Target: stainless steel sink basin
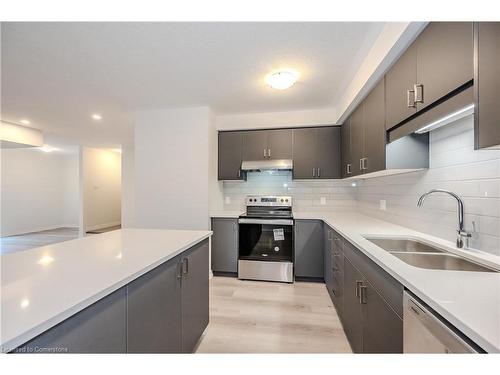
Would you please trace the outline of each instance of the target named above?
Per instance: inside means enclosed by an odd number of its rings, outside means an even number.
[[[473,271],[478,272],[500,272],[495,270],[468,260],[464,258],[447,252],[443,250],[413,239],[385,238],[374,238],[364,237],[368,240],[408,264],[416,267],[428,269],[443,270]]]
[[[422,253],[402,253],[392,252],[392,255],[413,266],[421,268],[441,270],[475,271],[478,272],[499,272],[469,261],[461,257],[455,255],[442,253],[438,254]]]
[[[439,249],[415,240],[407,239],[378,238],[366,238],[371,242],[375,244],[385,250],[391,252],[395,251],[400,252],[406,252],[443,253],[443,250]]]

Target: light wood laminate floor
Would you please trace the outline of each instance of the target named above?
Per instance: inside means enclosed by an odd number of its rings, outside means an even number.
[[[324,284],[318,283],[298,282],[291,284],[239,280],[235,278],[221,277],[213,277],[210,282],[210,323],[201,339],[196,353],[350,353],[351,350],[336,312]]]
[[[3,254],[26,250],[37,247],[48,245],[73,239],[78,238],[78,228],[61,227],[61,228],[23,234],[19,235],[3,237],[0,238],[0,254]]]

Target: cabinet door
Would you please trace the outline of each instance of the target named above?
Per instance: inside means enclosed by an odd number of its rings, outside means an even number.
[[[362,174],[363,172],[361,168],[361,159],[363,158],[364,146],[364,103],[363,101],[353,113],[351,117],[350,127],[351,137],[351,159],[352,163],[351,172],[352,170],[351,176],[356,176]]]
[[[53,352],[70,353],[126,353],[127,348],[126,325],[126,288],[124,287],[98,301],[21,346],[12,352],[17,353],[49,353]]]
[[[385,150],[386,140],[385,117],[385,90],[384,79],[382,79],[364,101],[364,151],[363,156],[365,159],[363,173],[369,173],[385,169]]]
[[[317,128],[317,168],[318,166],[317,174],[319,178],[326,179],[332,179],[341,178],[341,140],[340,127],[337,126],[333,127],[323,127]]]
[[[268,139],[268,130],[260,130],[258,131],[249,131],[243,132],[243,160],[246,161],[262,160],[267,159]]]
[[[292,159],[292,130],[288,129],[279,129],[277,130],[268,130],[268,159]]]
[[[316,220],[295,220],[295,275],[299,277],[319,278],[323,278],[324,267],[323,262],[323,225],[322,221]]]
[[[213,272],[232,273],[237,273],[238,247],[238,228],[237,219],[215,218],[212,221],[212,228],[213,234],[212,238],[211,259],[211,264]]]
[[[417,111],[415,108],[408,105],[408,90],[413,90],[416,82],[416,47],[414,42],[385,75],[386,89],[386,125],[388,130]],[[410,104],[412,104],[414,97],[410,92]]]
[[[241,167],[242,155],[242,132],[219,132],[218,139],[218,180],[238,180],[242,179]]]
[[[363,349],[363,325],[361,304],[357,295],[357,283],[363,282],[362,276],[346,257],[344,257],[344,285],[343,306],[342,321],[345,333],[350,343],[352,351],[359,354]]]
[[[324,274],[324,279],[327,289],[331,295],[331,289],[333,277],[332,253],[331,242],[331,237],[332,233],[330,228],[324,223],[323,234],[323,252]]]
[[[209,322],[209,247],[208,240],[204,240],[201,244],[197,245],[183,256],[181,261],[182,265],[182,348],[182,352],[187,353],[193,352],[198,341]]]
[[[403,321],[391,308],[377,292],[370,283],[365,282],[363,288],[363,318],[363,353],[403,353]]]
[[[423,103],[418,103],[417,110],[424,108],[464,84],[473,79],[473,22],[431,22],[419,36],[416,42],[417,50],[417,79],[415,83],[423,85]]]
[[[500,116],[500,22],[477,22],[475,25],[475,68],[474,86],[475,108],[475,149],[493,147],[500,148],[500,126],[499,122]]]
[[[349,117],[344,123],[341,128],[342,156],[342,177],[345,178],[350,177],[352,174],[351,146],[350,123],[351,119]]]
[[[179,353],[181,349],[181,299],[180,258],[176,257],[163,264],[132,282],[127,287],[128,291],[128,304],[127,308],[128,318],[127,328],[128,352],[133,353]]]
[[[293,179],[310,179],[316,176],[317,158],[316,149],[316,128],[306,128],[302,129],[293,129]],[[314,174],[312,173],[314,168]]]

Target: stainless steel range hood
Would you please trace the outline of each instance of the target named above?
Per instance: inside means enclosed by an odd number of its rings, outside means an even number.
[[[242,162],[241,170],[246,171],[255,171],[278,170],[293,170],[293,161],[290,159],[280,159],[278,160],[268,160],[246,161]]]

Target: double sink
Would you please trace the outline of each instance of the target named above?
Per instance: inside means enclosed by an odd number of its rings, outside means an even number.
[[[476,271],[477,272],[499,272],[499,271],[473,262],[459,256],[438,248],[413,239],[389,238],[382,238],[364,237],[368,240],[408,264],[416,267],[428,269],[441,270]]]

